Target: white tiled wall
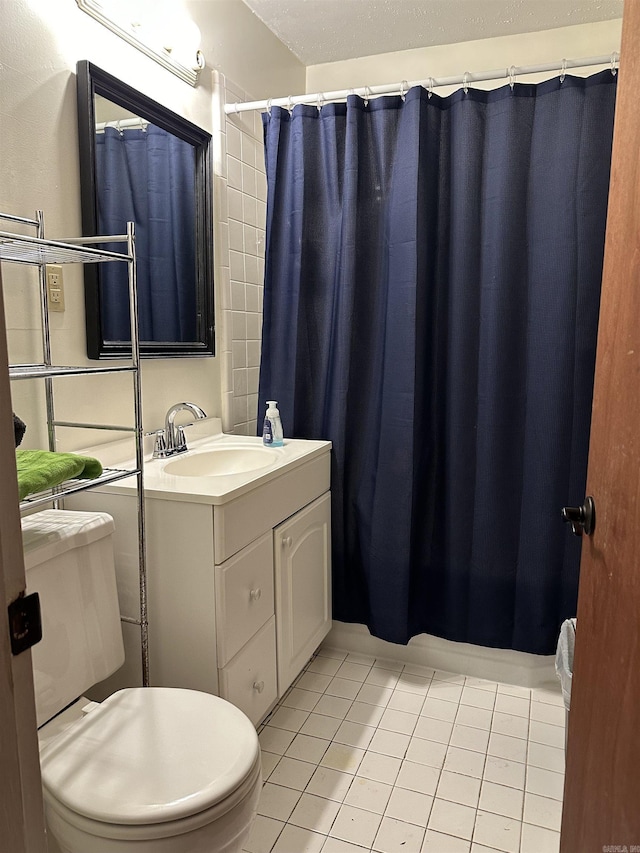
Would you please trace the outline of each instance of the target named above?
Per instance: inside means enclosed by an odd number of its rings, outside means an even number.
[[[217,230],[216,234],[218,299],[217,312],[217,345],[221,363],[222,413],[224,432],[256,435],[262,319],[266,206],[266,183],[261,115],[258,111],[226,115],[222,108],[224,103],[252,100],[248,94],[217,73],[214,82],[214,92],[219,105],[220,128],[216,142],[215,186]]]

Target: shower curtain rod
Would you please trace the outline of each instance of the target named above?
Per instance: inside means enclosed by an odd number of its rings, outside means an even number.
[[[320,107],[327,102],[346,99],[349,94],[356,94],[366,99],[376,96],[388,94],[403,94],[414,86],[424,86],[430,90],[439,87],[461,84],[465,87],[475,82],[505,78],[513,84],[518,76],[554,71],[559,72],[562,78],[568,69],[602,65],[610,65],[612,73],[615,74],[620,57],[616,51],[609,55],[595,56],[578,59],[562,59],[560,62],[518,67],[512,66],[508,68],[482,72],[466,72],[462,75],[439,78],[429,78],[425,80],[367,86],[356,88],[291,96],[258,101],[225,104],[224,109],[225,114],[232,114],[254,110],[269,111],[272,106],[283,106],[290,110],[297,104],[307,103]]]
[[[147,120],[138,117],[125,119],[113,120],[106,122],[96,122],[96,132],[104,132],[106,127],[112,127],[118,130],[131,129],[131,128],[140,129],[146,129],[149,123]]]

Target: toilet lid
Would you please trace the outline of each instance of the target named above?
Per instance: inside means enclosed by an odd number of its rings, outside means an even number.
[[[247,717],[236,707],[218,697],[196,691],[174,688],[131,688],[116,692],[71,728],[47,745],[41,755],[42,783],[47,793],[75,812],[97,821],[126,824],[160,823],[193,815],[219,803],[240,786],[255,765],[259,752],[256,730]]]

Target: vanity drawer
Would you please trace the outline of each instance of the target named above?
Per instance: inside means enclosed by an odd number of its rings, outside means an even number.
[[[270,531],[216,568],[215,586],[216,626],[218,664],[223,668],[274,613],[274,591],[272,535]]]
[[[214,507],[214,550],[216,563],[221,563],[265,532],[269,531],[330,489],[330,475],[331,459],[330,448],[327,444],[326,451],[304,463],[287,470],[260,486],[252,489],[229,501]]]
[[[275,618],[273,615],[268,622],[226,666],[219,671],[220,695],[242,710],[254,724],[258,724],[270,710],[277,698],[276,642],[275,627]]]

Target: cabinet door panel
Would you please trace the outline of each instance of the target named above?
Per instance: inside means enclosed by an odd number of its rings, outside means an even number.
[[[328,493],[297,513],[274,530],[274,559],[275,567],[278,667],[278,692],[281,697],[331,628],[331,555],[330,494]]]
[[[273,555],[271,533],[268,533],[216,568],[216,622],[218,649],[218,666],[224,667],[250,638],[274,613]]]

